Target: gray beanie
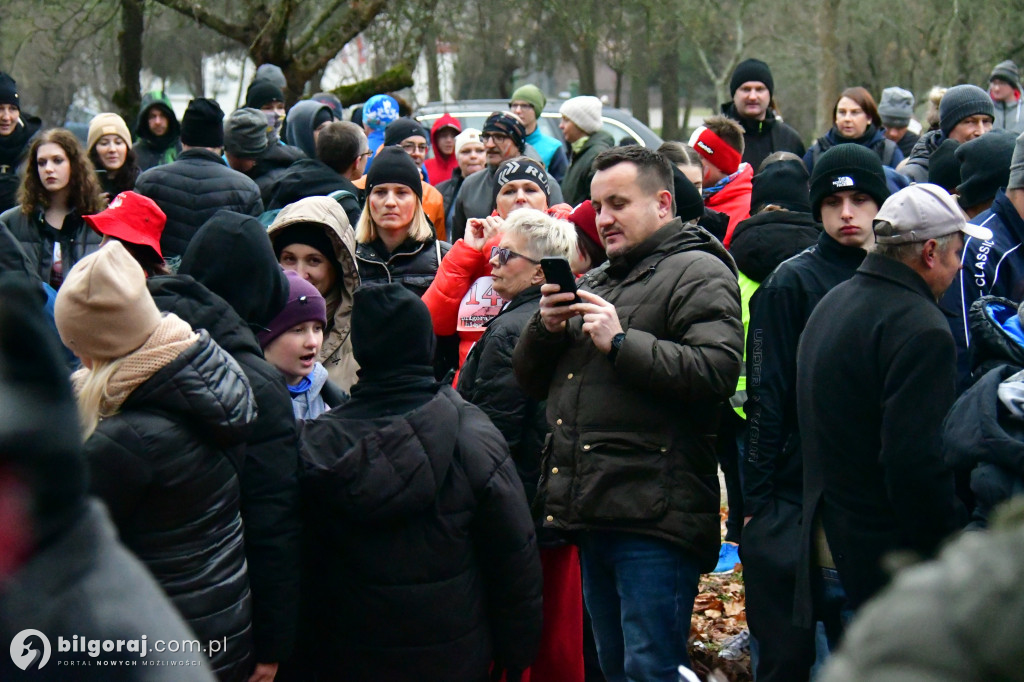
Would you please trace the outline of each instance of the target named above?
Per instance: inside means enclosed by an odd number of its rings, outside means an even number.
[[[1009,179],[1007,185],[1007,190],[1024,188],[1024,133],[1021,133],[1016,139],[1014,151],[1011,160],[1009,172]]]
[[[907,127],[912,116],[915,103],[914,95],[909,91],[896,86],[883,89],[881,100],[878,107],[880,117],[884,126],[894,128],[903,128]]]
[[[949,88],[943,96],[939,105],[940,121],[940,127],[944,135],[948,136],[954,127],[962,120],[967,117],[980,114],[989,116],[994,118],[994,107],[991,99],[986,91],[977,86],[969,84],[963,84]]]
[[[995,79],[1003,80],[1012,86],[1016,90],[1020,90],[1019,73],[1017,65],[1011,60],[1006,60],[996,65],[992,71],[989,78],[989,82]]]
[[[224,150],[236,157],[245,158],[254,158],[260,156],[268,147],[268,125],[266,116],[259,110],[251,108],[239,108],[230,114],[224,121]]]

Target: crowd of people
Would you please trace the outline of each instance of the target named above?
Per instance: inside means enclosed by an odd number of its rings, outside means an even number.
[[[84,142],[23,112],[16,80],[0,72],[0,631],[16,643],[0,677],[42,670],[52,652],[38,637],[197,639],[217,646],[160,658],[188,668],[141,667],[126,679],[548,681],[680,680],[700,576],[743,568],[753,674],[756,680],[981,679],[1022,655],[1020,642],[987,648],[977,645],[978,613],[1023,579],[1020,533],[1002,506],[1024,490],[1024,178],[1024,136],[1018,68],[1009,60],[992,69],[988,91],[969,83],[931,92],[923,125],[907,89],[848,87],[835,102],[832,127],[809,146],[782,118],[769,65],[749,58],[731,74],[731,100],[682,140],[652,148],[618,142],[603,130],[601,99],[582,95],[561,103],[560,141],[537,125],[548,99],[536,85],[524,85],[477,130],[446,113],[427,130],[395,95],[379,93],[347,114],[335,95],[320,93],[286,108],[281,69],[261,65],[240,108],[226,116],[215,99],[194,98],[179,121],[163,92],[147,94],[133,127],[114,112],[95,116]],[[971,576],[992,574],[955,613],[943,608]],[[71,664],[124,660],[123,652],[60,651]],[[729,518],[721,535],[719,469],[725,478]],[[84,667],[76,679],[110,679],[102,669]]]

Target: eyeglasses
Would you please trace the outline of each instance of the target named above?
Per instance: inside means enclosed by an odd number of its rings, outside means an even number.
[[[491,259],[497,257],[499,265],[507,265],[508,261],[513,258],[521,258],[535,265],[539,265],[540,261],[510,250],[510,249],[494,246],[491,250]]]
[[[510,102],[509,109],[513,111],[517,110],[526,109],[532,109],[533,105],[527,102],[521,102],[518,101],[514,102]]]
[[[510,136],[500,133],[485,132],[480,135],[480,139],[483,144],[493,139],[495,143],[499,143],[506,140],[510,139]]]
[[[372,153],[371,149],[359,154],[360,155],[356,158],[368,157]]]
[[[399,146],[408,153],[412,153],[418,151],[425,154],[428,148],[427,144],[403,143]]]

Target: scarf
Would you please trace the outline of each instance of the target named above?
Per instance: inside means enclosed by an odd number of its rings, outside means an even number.
[[[133,391],[198,341],[199,335],[193,331],[190,325],[171,312],[164,317],[150,336],[141,347],[124,357],[120,366],[110,378],[105,389],[100,409],[100,417],[105,418],[116,414]],[[77,391],[91,370],[83,368],[72,374],[72,381]]]

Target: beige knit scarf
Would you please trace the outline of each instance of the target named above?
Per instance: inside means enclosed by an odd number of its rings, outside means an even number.
[[[177,358],[180,354],[198,341],[199,335],[193,331],[190,325],[171,312],[163,317],[154,331],[141,347],[124,357],[120,366],[111,377],[106,386],[100,408],[99,417],[104,418],[117,413],[123,403],[133,391],[157,372]],[[77,391],[91,370],[83,368],[72,374],[72,381]]]

